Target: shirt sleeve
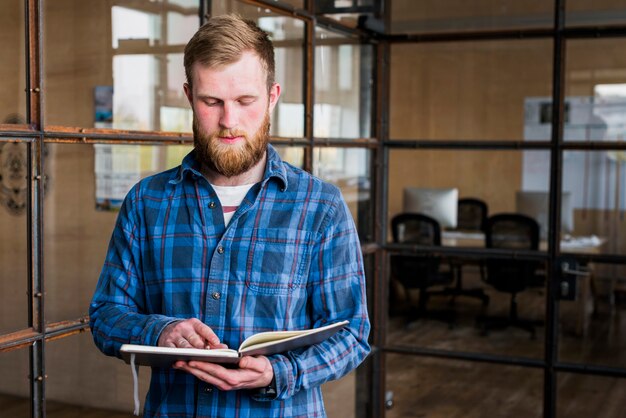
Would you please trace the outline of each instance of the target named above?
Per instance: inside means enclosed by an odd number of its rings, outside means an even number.
[[[109,245],[106,257],[96,289],[89,308],[91,331],[96,344],[103,353],[119,357],[119,348],[126,343],[133,344],[156,345],[160,334],[164,327],[178,319],[160,315],[146,315],[145,289],[140,270],[143,232],[139,214],[140,198],[140,189],[138,184],[128,194],[121,208]]]
[[[370,327],[367,311],[365,287],[365,278],[360,244],[352,217],[338,190],[335,191],[335,205],[331,205],[323,226],[322,238],[313,250],[308,281],[310,309],[314,326],[320,326],[344,320],[349,320],[349,325],[327,340],[303,350],[297,350],[269,357],[273,367],[276,380],[276,399],[286,399],[301,390],[319,386],[328,381],[338,379],[357,367],[365,358],[370,350],[368,338]]]

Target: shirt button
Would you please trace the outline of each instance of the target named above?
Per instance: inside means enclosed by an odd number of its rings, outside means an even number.
[[[205,390],[206,393],[211,393],[213,392],[213,388],[211,387],[206,387]]]
[[[216,206],[215,202],[210,202],[208,206],[210,209],[214,209]]]
[[[212,298],[216,300],[219,300],[221,298],[221,294],[218,292],[213,292],[212,294]]]
[[[217,251],[219,254],[223,254],[224,252],[224,248],[221,246],[220,245],[217,249]]]

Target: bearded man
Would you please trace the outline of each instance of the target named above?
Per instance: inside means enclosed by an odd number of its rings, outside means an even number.
[[[357,367],[370,351],[367,339],[370,327],[367,313],[362,258],[354,222],[338,188],[282,161],[269,142],[270,115],[282,91],[274,79],[274,48],[267,34],[255,24],[232,14],[212,18],[196,32],[185,48],[184,62],[187,81],[183,89],[193,110],[194,150],[175,168],[142,180],[128,193],[118,217],[101,275],[90,306],[90,323],[95,343],[105,354],[120,357],[120,346],[125,343],[190,348],[238,347],[246,337],[262,331],[309,329],[345,320],[350,324],[322,343],[274,355],[242,357],[235,369],[200,361],[177,361],[171,369],[154,367],[144,409],[144,417],[325,417],[320,385],[330,380],[338,379]]]

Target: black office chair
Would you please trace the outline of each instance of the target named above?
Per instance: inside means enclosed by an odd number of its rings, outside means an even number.
[[[461,198],[458,200],[457,221],[457,230],[476,231],[484,231],[486,221],[488,217],[488,207],[485,201],[475,198]]]
[[[511,294],[509,315],[504,317],[491,317],[487,316],[479,317],[477,322],[482,325],[484,333],[491,329],[504,328],[510,326],[517,327],[530,332],[531,337],[535,338],[535,327],[541,325],[542,321],[522,319],[518,316],[516,296],[520,292],[542,281],[543,277],[538,274],[542,263],[525,260],[498,259],[492,258],[485,261],[486,271],[486,282],[497,290]],[[516,250],[537,250],[539,246],[539,225],[534,219],[520,214],[500,214],[489,217],[485,225],[486,247]]]
[[[452,269],[441,270],[441,258],[436,256],[419,254],[421,255],[394,255],[390,256],[391,275],[402,284],[406,291],[407,297],[412,306],[409,321],[420,318],[427,318],[443,320],[451,326],[454,322],[454,312],[450,311],[430,312],[426,308],[429,297],[436,294],[447,294],[445,290],[434,291],[429,288],[436,286],[446,285],[454,282],[454,273]],[[393,242],[398,243],[407,243],[425,246],[441,246],[440,224],[434,219],[426,215],[413,213],[402,213],[392,218],[392,226]],[[411,302],[410,289],[419,289],[419,299],[416,308]]]

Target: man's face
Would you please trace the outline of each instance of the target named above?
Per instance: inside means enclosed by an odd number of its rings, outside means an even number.
[[[196,62],[192,68],[192,86],[185,84],[185,92],[192,107],[194,115],[193,130],[196,153],[201,162],[222,175],[230,177],[244,173],[254,166],[264,155],[269,137],[269,115],[275,106],[280,93],[280,85],[274,84],[268,93],[266,81],[266,74],[257,55],[251,52],[244,52],[238,62],[215,68],[207,68]]]

